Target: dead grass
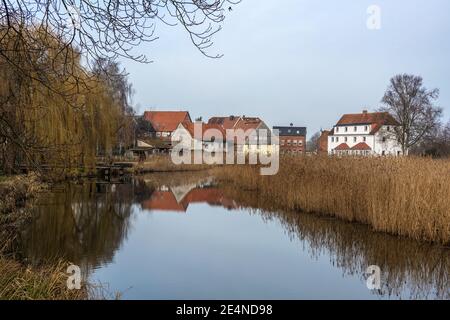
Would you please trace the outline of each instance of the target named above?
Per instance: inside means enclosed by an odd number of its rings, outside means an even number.
[[[65,272],[67,267],[67,263],[59,262],[50,266],[32,269],[24,266],[18,262],[8,259],[9,260],[0,258],[0,299],[17,300],[63,300],[86,299],[88,295],[86,289],[74,290],[67,289],[66,281],[68,276]]]
[[[172,172],[195,171],[206,170],[211,168],[211,165],[203,164],[182,164],[178,165],[174,164],[171,160],[170,155],[154,155],[148,158],[145,162],[137,163],[134,168],[134,172],[141,174],[145,173],[164,172]]]
[[[363,158],[295,157],[281,157],[279,173],[273,176],[260,176],[258,166],[227,166],[214,170],[214,174],[219,181],[237,188],[257,191],[259,195],[271,201],[275,208],[320,213],[370,225],[375,230],[443,244],[450,244],[450,162],[446,160],[434,160],[426,158]]]

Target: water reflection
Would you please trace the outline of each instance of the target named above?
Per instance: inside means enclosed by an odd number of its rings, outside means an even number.
[[[450,254],[449,249],[373,232],[365,226],[312,215],[288,212],[276,212],[267,200],[252,193],[215,186],[206,172],[196,174],[156,174],[118,183],[104,183],[93,181],[86,181],[79,184],[69,183],[61,186],[43,198],[37,207],[35,217],[30,224],[21,234],[22,254],[33,263],[37,264],[49,259],[63,258],[80,265],[88,273],[112,262],[115,255],[132,231],[136,215],[148,214],[149,211],[186,213],[192,204],[205,203],[211,206],[219,206],[231,210],[246,208],[247,212],[263,217],[267,222],[280,221],[292,240],[300,242],[299,251],[307,250],[312,260],[324,255],[329,257],[330,264],[339,268],[346,277],[363,277],[364,271],[368,265],[378,264],[383,272],[382,287],[376,294],[386,297],[421,298],[450,298],[449,289]],[[231,231],[229,237],[233,237]]]
[[[390,297],[395,296],[404,298],[419,299],[431,298],[450,299],[450,248],[415,241],[405,238],[372,231],[365,225],[344,222],[337,219],[293,212],[276,212],[266,198],[260,197],[256,194],[238,192],[233,189],[225,188],[224,192],[227,196],[232,197],[242,206],[250,209],[255,213],[262,215],[266,220],[278,219],[284,226],[292,238],[298,238],[303,242],[307,242],[307,248],[312,258],[316,258],[321,255],[327,255],[332,265],[340,268],[345,276],[362,276],[369,265],[377,265],[381,268],[382,274],[381,288],[376,294]]]
[[[134,203],[145,200],[153,194],[153,189],[140,180],[132,180],[125,183],[114,183],[87,181],[78,184],[68,183],[58,186],[50,193],[43,196],[35,210],[34,218],[21,235],[22,253],[31,263],[36,264],[55,259],[61,258],[83,266],[85,270],[110,262],[130,230],[130,224],[131,208]]]

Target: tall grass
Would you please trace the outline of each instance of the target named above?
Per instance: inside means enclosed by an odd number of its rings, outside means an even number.
[[[38,268],[29,268],[24,266],[18,262],[10,259],[2,259],[0,256],[0,299],[21,300],[51,300],[55,299],[62,300],[85,299],[88,297],[86,289],[74,290],[69,290],[66,285],[67,275],[65,272],[67,265],[61,262],[56,263],[49,266]]]
[[[443,244],[450,244],[450,160],[434,160],[426,158],[358,158],[346,157],[342,158],[316,157],[293,157],[285,156],[280,159],[280,170],[275,176],[260,176],[258,166],[225,166],[214,170],[215,177],[221,182],[241,189],[256,190],[259,195],[271,201],[274,208],[312,212],[338,217],[345,220],[368,224],[375,230]]]

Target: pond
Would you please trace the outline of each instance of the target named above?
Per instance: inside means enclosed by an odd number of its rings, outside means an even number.
[[[368,299],[449,298],[450,249],[443,247],[373,232],[366,226],[299,212],[280,212],[275,210],[255,193],[218,186],[206,173],[174,173],[170,174],[155,174],[112,182],[90,180],[58,186],[42,197],[35,209],[34,218],[22,232],[20,240],[21,254],[32,264],[62,258],[80,266],[84,280],[101,285],[111,296],[119,293],[121,299]],[[367,287],[367,266],[378,265],[380,272],[380,287],[373,289]]]

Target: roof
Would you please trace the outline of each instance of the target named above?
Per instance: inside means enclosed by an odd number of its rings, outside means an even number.
[[[236,124],[240,119],[242,117],[238,116],[236,116],[230,115],[232,116],[224,117],[213,117],[208,120],[208,124],[215,124],[220,125],[225,129],[233,129]]]
[[[307,128],[306,130],[306,127],[283,126],[274,126],[273,129],[279,131],[279,136],[306,136]]]
[[[208,140],[212,137],[217,133],[216,129],[222,134],[222,137],[226,137],[226,135],[225,131],[222,126],[221,126],[217,124],[210,124],[200,123],[184,122],[180,124],[188,131],[192,138],[193,136],[194,138],[194,129],[196,124],[199,125],[201,124],[202,129],[201,134],[202,132],[202,139],[204,140]],[[218,139],[220,137],[215,136],[215,139]],[[208,131],[211,129],[215,129],[214,131]]]
[[[371,147],[364,142],[361,142],[357,144],[350,149],[352,150],[372,150]]]
[[[256,117],[241,117],[234,127],[234,129],[241,129],[245,131],[253,129],[257,129],[263,122],[260,118]]]
[[[341,144],[337,146],[334,150],[350,150],[350,147],[345,143],[341,143]]]
[[[188,111],[145,111],[143,116],[145,120],[149,121],[157,132],[170,132],[174,131],[181,122],[187,121],[192,122]]]
[[[264,122],[260,118],[256,117],[234,116],[233,115],[226,117],[213,117],[208,120],[208,124],[220,125],[223,129],[227,130],[234,129],[241,129],[245,131],[252,129],[256,129]]]
[[[399,125],[399,123],[394,119],[392,115],[387,112],[376,112],[372,113],[364,112],[363,113],[353,114],[344,114],[340,119],[336,125],[339,126],[349,125],[366,124],[371,124],[380,123],[386,125]]]

